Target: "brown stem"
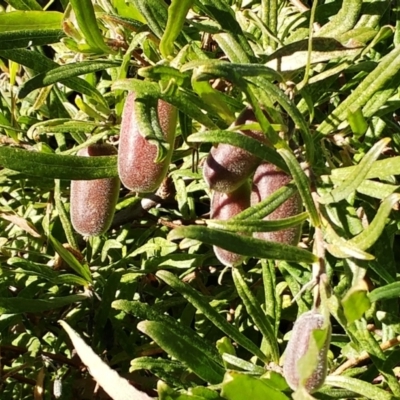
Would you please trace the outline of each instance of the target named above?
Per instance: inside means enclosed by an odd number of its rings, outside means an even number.
[[[365,361],[370,358],[370,355],[365,351],[363,351],[360,355],[359,357],[350,359],[336,369],[331,375],[339,375],[344,372],[344,371],[357,365]],[[385,342],[380,345],[381,350],[384,351],[397,345],[400,343],[400,336],[397,336],[397,337],[389,340]]]

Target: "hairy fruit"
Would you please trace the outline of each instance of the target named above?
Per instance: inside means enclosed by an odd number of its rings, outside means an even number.
[[[210,189],[226,193],[232,192],[244,183],[254,171],[261,161],[258,157],[243,149],[229,144],[220,143],[216,147],[212,147],[203,167],[203,176]],[[239,116],[233,125],[236,126],[257,122],[254,112],[251,108],[246,108]],[[248,130],[240,131],[240,133],[266,143],[266,138],[262,131]]]
[[[249,207],[250,203],[250,186],[247,181],[244,184],[234,191],[229,193],[223,193],[214,191],[212,195],[211,202],[210,218],[213,219],[224,220],[228,220]],[[229,266],[233,266],[241,264],[244,259],[244,256],[231,252],[216,246],[213,246],[214,252],[219,261],[224,265]]]
[[[94,236],[99,235],[107,231],[111,224],[114,214],[117,201],[119,196],[120,182],[118,177],[113,178],[107,178],[91,180],[77,180],[71,181],[70,209],[71,221],[74,228],[77,232],[85,236]],[[76,155],[90,157],[114,155],[118,153],[113,146],[106,144],[92,145],[79,151]]]
[[[314,310],[302,314],[296,321],[293,328],[292,333],[286,348],[283,369],[284,376],[288,384],[293,390],[297,390],[300,386],[304,386],[307,391],[311,393],[321,387],[324,382],[327,372],[327,353],[329,348],[331,333],[331,326],[329,322],[325,326],[325,319],[323,315]],[[315,368],[309,376],[304,377],[304,373],[302,373],[302,364],[301,359],[309,350],[310,345],[313,338],[313,332],[318,329],[323,329],[326,327],[327,331],[323,343],[318,347],[315,362]],[[316,345],[315,339],[314,344]]]
[[[155,162],[157,155],[157,146],[142,135],[137,124],[137,116],[134,108],[135,94],[131,91],[127,97],[124,107],[122,117],[118,155],[118,170],[120,178],[125,187],[135,192],[144,193],[151,192],[157,189],[166,175],[168,170],[172,154],[172,149],[175,136],[176,118],[176,109],[171,105],[159,99],[157,109],[160,126],[164,134],[165,139],[171,146],[168,156],[162,162]]]
[[[292,179],[292,177],[274,165],[266,162],[259,165],[253,177],[253,184],[251,198],[251,206],[255,205],[269,196],[283,186],[287,185]],[[254,234],[254,237],[264,240],[278,242],[291,245],[297,245],[300,239],[301,225],[273,232],[258,232]],[[301,212],[302,208],[302,201],[299,193],[295,194],[278,207],[278,208],[264,218],[264,220],[277,220],[295,215]]]

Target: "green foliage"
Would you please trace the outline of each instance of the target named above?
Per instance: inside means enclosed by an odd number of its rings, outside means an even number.
[[[7,0],[0,5],[0,313],[0,390],[2,399],[67,399],[118,398],[198,400],[399,398],[398,368],[400,273],[399,231],[400,169],[399,87],[400,29],[398,5],[387,1],[337,0],[331,1],[221,0],[173,1],[157,0]],[[98,237],[83,238],[73,230],[70,218],[70,181],[118,178],[117,156],[78,157],[78,151],[98,142],[118,146],[122,112],[128,92],[134,92],[136,100],[132,102],[138,133],[156,147],[151,163],[164,162],[167,175],[156,193],[140,194],[121,188],[110,229]],[[292,175],[293,181],[227,221],[209,219],[210,192],[200,172],[211,147],[222,143],[236,146]],[[283,377],[282,365],[294,322],[310,310],[317,310],[328,322],[321,329],[308,329],[309,344],[295,369],[301,382],[293,391]],[[174,143],[164,140],[158,106],[160,99],[177,109],[178,121]],[[302,226],[298,246],[252,238],[252,233],[273,231]],[[276,220],[262,220],[293,196],[301,195],[303,210]],[[213,253],[213,246],[242,255],[244,262],[236,268],[223,267]],[[303,384],[315,372],[321,353],[328,370],[324,384],[310,389]],[[238,127],[233,123],[246,106],[252,108],[256,119]],[[263,131],[265,143],[237,132]],[[332,326],[330,349],[324,347]]]

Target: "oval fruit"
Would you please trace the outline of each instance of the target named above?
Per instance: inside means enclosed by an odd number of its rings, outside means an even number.
[[[212,147],[203,167],[203,176],[210,189],[221,192],[228,193],[236,189],[245,182],[254,171],[260,162],[259,158],[247,151],[238,147],[227,144],[220,143],[216,147]],[[254,112],[251,108],[246,108],[239,116],[233,126],[248,124],[257,122]],[[244,135],[249,136],[262,142],[266,142],[266,138],[263,132],[252,130],[238,131]]]
[[[296,321],[293,328],[292,333],[286,348],[283,369],[284,376],[289,386],[294,390],[298,389],[300,385],[301,373],[301,367],[300,360],[307,352],[309,348],[314,330],[323,328],[324,324],[324,316],[314,310],[302,314]],[[327,372],[327,353],[329,348],[331,333],[331,326],[328,320],[326,336],[322,348],[319,350],[315,364],[315,369],[309,377],[303,383],[306,390],[311,393],[321,387],[324,382]]]
[[[85,236],[95,236],[104,233],[110,227],[114,214],[119,195],[120,184],[119,177],[107,178],[91,180],[77,180],[71,181],[70,212],[72,225],[76,231]],[[90,157],[114,155],[118,153],[113,146],[106,144],[100,144],[98,145],[92,145],[79,151],[76,155]]]
[[[244,184],[234,191],[229,193],[223,193],[214,191],[212,195],[211,202],[210,217],[211,219],[228,220],[249,207],[250,203],[250,186],[247,181]],[[213,246],[214,252],[219,261],[224,265],[229,266],[235,266],[240,264],[244,261],[244,256],[231,252],[216,246]]]
[[[251,198],[251,205],[253,206],[266,198],[283,186],[287,185],[292,179],[292,177],[271,163],[262,163],[257,168],[253,178],[253,184]],[[256,238],[293,245],[297,245],[300,238],[301,224],[294,227],[272,232],[258,232],[254,234]],[[302,211],[302,201],[300,195],[296,193],[282,204],[274,211],[264,218],[264,220],[277,220],[296,215]]]
[[[146,139],[140,132],[137,125],[137,117],[134,108],[135,94],[131,91],[127,97],[122,116],[118,156],[118,168],[119,176],[124,186],[133,191],[141,193],[151,192],[157,189],[166,175],[168,170],[172,154],[172,149],[175,136],[176,119],[177,113],[175,108],[171,105],[161,100],[158,101],[158,116],[160,125],[166,140],[171,146],[171,150],[166,158],[157,164],[155,161],[157,154],[157,146]]]

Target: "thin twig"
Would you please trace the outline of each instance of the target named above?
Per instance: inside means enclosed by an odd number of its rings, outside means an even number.
[[[344,371],[357,365],[365,361],[370,358],[370,355],[365,351],[363,351],[360,355],[359,357],[350,359],[336,369],[331,375],[339,375],[344,372]],[[398,337],[392,339],[385,342],[380,345],[381,350],[384,351],[397,345],[400,343],[400,336],[396,336]]]

